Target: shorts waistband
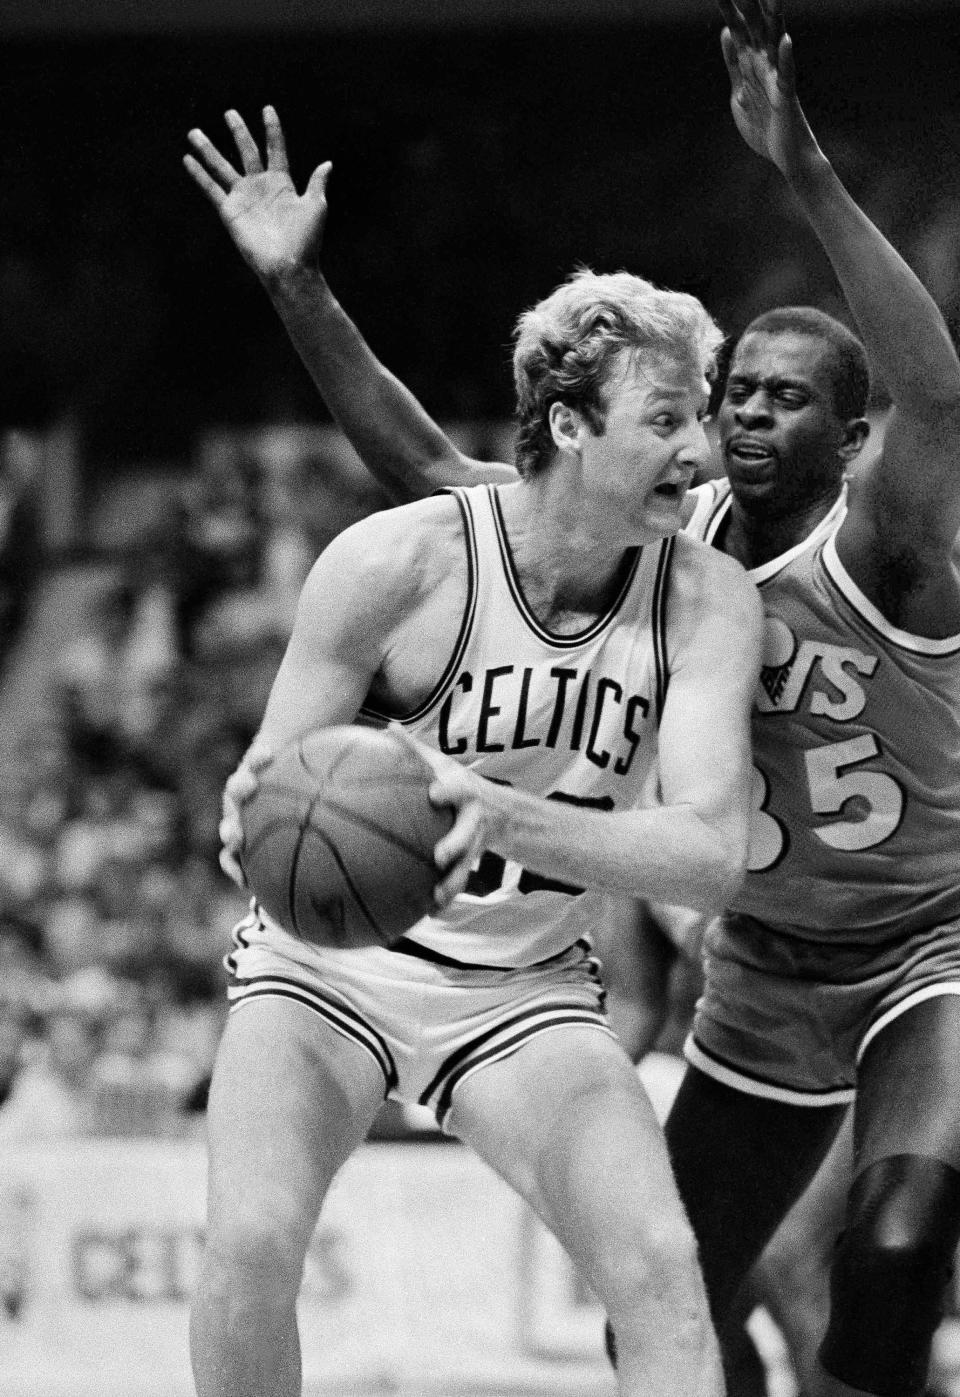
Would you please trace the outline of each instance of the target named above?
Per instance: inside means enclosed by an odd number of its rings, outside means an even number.
[[[591,953],[592,949],[587,941],[580,939],[543,960],[522,966],[509,966],[461,961],[443,954],[418,942],[404,937],[385,949],[452,968],[464,970],[476,970],[492,972],[513,973],[519,970],[533,970],[548,966],[562,960],[576,948],[585,954]]]

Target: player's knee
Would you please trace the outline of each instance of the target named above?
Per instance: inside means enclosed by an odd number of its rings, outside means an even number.
[[[270,1295],[280,1302],[296,1292],[299,1286],[305,1252],[311,1230],[304,1216],[289,1209],[264,1208],[234,1209],[210,1223],[204,1258],[204,1272],[208,1287],[220,1284],[232,1290],[245,1287]]]
[[[685,1220],[669,1220],[638,1228],[633,1234],[626,1230],[621,1234],[620,1245],[605,1266],[605,1298],[609,1313],[650,1314],[651,1307],[668,1310],[677,1324],[698,1327],[706,1314],[695,1237]]]
[[[648,1351],[653,1336],[674,1361],[699,1362],[715,1343],[693,1235],[684,1224],[647,1231],[641,1245],[632,1249],[630,1256],[622,1256],[605,1303],[609,1319],[606,1339],[607,1351],[614,1368],[627,1363],[627,1355]]]
[[[831,1320],[820,1358],[828,1372],[852,1386],[877,1394],[909,1394],[923,1388],[933,1334],[942,1316],[944,1294],[949,1280],[960,1227],[960,1174],[935,1159],[903,1155],[879,1161],[858,1177],[851,1192],[848,1222],[838,1244],[831,1280]]]

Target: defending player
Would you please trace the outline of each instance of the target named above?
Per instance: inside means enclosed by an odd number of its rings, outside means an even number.
[[[436,752],[435,799],[458,806],[459,820],[438,847],[440,907],[394,948],[343,952],[300,943],[254,909],[230,956],[233,1006],[214,1072],[209,1111],[210,1180],[208,1238],[192,1323],[192,1352],[199,1397],[289,1397],[301,1388],[295,1306],[305,1253],[329,1180],[366,1133],[386,1093],[431,1106],[444,1128],[469,1142],[551,1225],[618,1326],[620,1391],[631,1396],[720,1397],[724,1384],[692,1237],[674,1188],[661,1134],[629,1059],[608,1027],[589,937],[605,889],[715,907],[739,882],[747,850],[750,699],[759,665],[760,610],[740,566],[677,532],[685,489],[708,449],[702,422],[718,332],[698,302],[631,277],[580,273],[520,319],[514,356],[521,425],[521,481],[446,494],[366,519],[331,543],[310,574],[257,741],[261,753],[308,729],[365,717],[396,722]],[[484,855],[463,891],[467,864],[479,838]]]
[[[682,1194],[692,1211],[716,1315],[721,1319],[746,1271],[822,1156],[855,1089],[853,1185],[832,1273],[832,1306],[817,1394],[915,1394],[924,1387],[931,1341],[960,1230],[960,596],[951,554],[960,523],[960,366],[937,308],[905,264],[847,195],[810,132],[796,97],[792,51],[779,4],[723,5],[734,118],[746,142],[781,170],[828,254],[892,405],[881,452],[860,474],[848,507],[840,492],[842,473],[865,439],[866,361],[859,344],[838,325],[812,312],[777,311],[749,326],[734,354],[719,419],[730,488],[709,486],[695,522],[702,534],[753,569],[767,615],[764,665],[753,727],[757,780],[750,874],[722,928],[707,941],[706,988],[689,1046],[692,1063],[667,1128]]]

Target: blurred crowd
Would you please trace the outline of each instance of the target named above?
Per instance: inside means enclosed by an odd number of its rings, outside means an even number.
[[[192,470],[174,478],[143,512],[127,503],[123,536],[92,559],[48,572],[42,634],[19,662],[42,669],[27,711],[11,715],[18,735],[7,758],[0,802],[0,1145],[79,1132],[162,1134],[188,1131],[201,1111],[224,1010],[222,955],[247,898],[219,871],[217,830],[222,786],[255,732],[289,629],[300,586],[315,556],[333,533],[380,501],[361,475],[328,441],[323,455],[304,432],[252,438],[227,433],[206,438]],[[31,590],[25,573],[17,578],[20,614],[5,636],[9,666],[18,664],[16,636],[29,622]]]

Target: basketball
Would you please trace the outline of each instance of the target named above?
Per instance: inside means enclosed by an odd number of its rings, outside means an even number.
[[[427,761],[391,732],[356,726],[339,726],[310,732],[287,746],[260,772],[257,790],[243,808],[244,845],[239,860],[252,892],[267,913],[287,931],[305,941],[342,948],[392,944],[433,907],[432,893],[439,876],[433,858],[434,846],[454,821],[452,809],[432,806],[427,795],[433,773]]]

